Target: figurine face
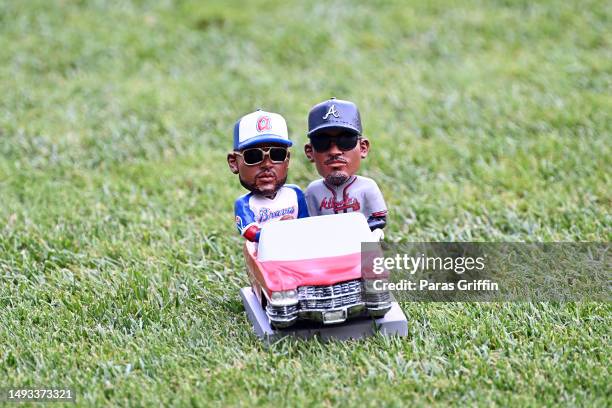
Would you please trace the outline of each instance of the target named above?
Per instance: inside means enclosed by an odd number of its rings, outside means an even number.
[[[271,147],[287,149],[284,145],[276,143],[264,143],[243,150],[239,152],[232,152],[228,154],[227,161],[230,169],[234,174],[238,174],[242,186],[251,192],[273,198],[278,190],[285,184],[287,176],[290,154],[288,150],[286,153],[286,157],[283,162],[278,160],[283,158],[281,150],[273,151],[270,150]],[[256,164],[249,164],[260,159],[262,154],[264,160]],[[262,149],[264,152],[253,151],[249,152],[251,148]]]
[[[369,141],[365,138],[359,136],[353,148],[346,149],[352,145],[350,140],[355,137],[344,129],[336,128],[330,128],[313,136],[311,143],[307,143],[304,148],[306,155],[310,161],[315,163],[318,172],[330,185],[340,185],[347,181],[351,176],[357,172],[360,166],[361,159],[366,158],[369,151]],[[324,143],[317,143],[316,138],[322,138]],[[325,139],[331,139],[331,142]],[[324,151],[318,151],[324,149]]]

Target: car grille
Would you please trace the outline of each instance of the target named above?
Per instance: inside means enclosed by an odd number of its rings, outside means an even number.
[[[361,280],[354,280],[327,286],[303,286],[298,288],[298,295],[300,310],[304,311],[313,310],[332,310],[352,306],[363,302],[363,289]]]

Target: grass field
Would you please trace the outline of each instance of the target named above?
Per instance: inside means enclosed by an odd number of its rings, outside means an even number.
[[[612,45],[610,4],[604,1],[314,2],[264,1],[247,5],[192,1],[0,1],[0,386],[69,386],[75,388],[79,405],[290,405],[294,406],[507,405],[570,405],[609,406],[612,309],[609,303],[524,304],[402,304],[409,319],[409,337],[400,340],[377,337],[364,341],[325,344],[286,339],[266,350],[250,330],[237,290],[248,283],[233,220],[233,199],[244,192],[225,164],[234,120],[259,106],[286,116],[295,145],[289,180],[303,186],[318,175],[302,154],[308,108],[331,95],[357,102],[373,149],[361,172],[378,180],[391,210],[387,238],[399,241],[610,241],[611,234]]]

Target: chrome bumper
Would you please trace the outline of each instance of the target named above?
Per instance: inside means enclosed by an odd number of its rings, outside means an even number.
[[[334,324],[341,323],[348,319],[362,315],[367,311],[368,315],[375,317],[383,316],[391,307],[391,298],[388,291],[378,291],[374,293],[366,292],[362,279],[358,279],[327,286],[304,286],[298,287],[298,304],[290,306],[276,307],[268,304],[266,311],[273,326],[279,328],[292,326],[299,319],[306,319],[327,324]]]

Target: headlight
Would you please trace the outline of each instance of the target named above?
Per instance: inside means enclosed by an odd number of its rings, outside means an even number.
[[[271,298],[272,301],[279,301],[285,299],[290,299],[294,298],[298,295],[297,294],[295,290],[290,290],[286,291],[283,291],[273,292]]]
[[[297,294],[296,290],[288,290],[286,291],[279,291],[271,293],[270,302],[273,306],[284,306],[293,305],[298,303]]]

